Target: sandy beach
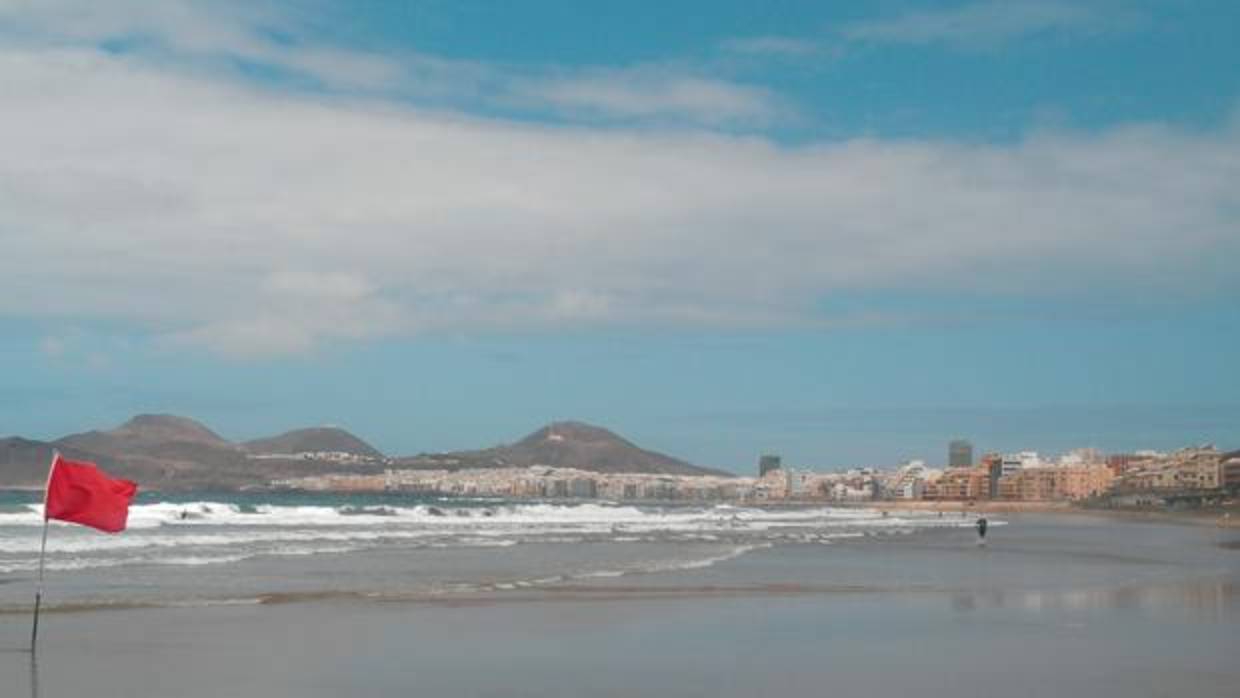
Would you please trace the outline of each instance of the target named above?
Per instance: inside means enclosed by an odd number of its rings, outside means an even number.
[[[245,603],[194,604],[87,611],[64,608],[45,616],[36,664],[25,651],[30,617],[14,611],[0,615],[0,669],[8,696],[327,696],[799,696],[819,695],[878,696],[1232,696],[1240,676],[1233,659],[1240,650],[1240,560],[1232,531],[1085,516],[1012,514],[981,549],[968,529],[928,529],[905,535],[844,539],[825,545],[787,544],[758,549],[708,565],[666,571],[561,581],[534,588],[492,588],[454,594],[408,590],[378,579],[406,574],[366,556],[337,556],[357,567],[352,584],[324,589],[324,559],[258,559],[231,566],[232,573],[266,578],[271,594]],[[534,544],[493,552],[489,563],[503,567],[543,554]],[[422,559],[467,576],[464,555]],[[99,571],[96,584],[136,578]],[[570,555],[594,555],[587,545],[563,546]],[[320,581],[280,592],[309,576]]]
[[[1231,528],[1240,528],[1240,507],[1233,506],[1171,510],[1160,508],[1124,508],[1086,507],[1069,501],[994,501],[984,500],[967,502],[945,501],[892,500],[875,503],[869,502],[843,506],[854,506],[858,508],[875,508],[888,511],[941,512],[946,516],[974,516],[980,514],[1056,514],[1110,517],[1121,520],[1138,521],[1152,521]]]

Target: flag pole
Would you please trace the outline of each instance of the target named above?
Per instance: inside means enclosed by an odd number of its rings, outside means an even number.
[[[44,583],[45,555],[48,532],[50,522],[47,511],[48,490],[56,464],[59,459],[59,454],[58,450],[53,450],[52,460],[48,474],[48,481],[45,487],[45,492],[43,512],[44,523],[40,551],[37,586],[36,591],[31,638],[31,653],[35,652],[37,645],[40,606]]]

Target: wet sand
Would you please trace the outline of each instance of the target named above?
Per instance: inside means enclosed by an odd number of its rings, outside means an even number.
[[[892,501],[839,504],[844,508],[873,508],[890,511],[941,512],[946,516],[969,517],[985,514],[1060,514],[1070,516],[1098,516],[1133,521],[1150,521],[1235,528],[1240,528],[1240,507],[1234,506],[1170,510],[1160,507],[1141,508],[1137,507],[1086,507],[1065,501],[1005,501],[983,500],[971,502],[914,500],[908,501],[896,500]]]
[[[545,588],[452,595],[278,594],[249,605],[61,612],[44,616],[36,666],[22,649],[29,634],[29,619],[14,613],[0,617],[0,678],[4,696],[178,697],[239,696],[699,696],[717,698],[756,696],[1234,696],[1240,676],[1240,557],[1234,532],[1152,523],[1114,522],[1088,517],[1018,517],[994,532],[988,548],[978,549],[966,532],[937,532],[826,546],[776,546],[702,569],[555,585]]]

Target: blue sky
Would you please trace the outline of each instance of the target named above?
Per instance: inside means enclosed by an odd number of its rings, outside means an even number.
[[[515,439],[550,419],[577,418],[607,425],[639,443],[704,463],[747,471],[763,450],[815,468],[944,459],[947,439],[968,436],[982,449],[1165,448],[1208,441],[1240,446],[1240,69],[1240,7],[1224,2],[671,3],[636,9],[631,4],[418,2],[229,3],[53,0],[0,6],[0,322],[0,433],[44,437],[119,423],[137,411],[194,415],[233,439],[309,424],[341,423],[389,453],[476,447]]]

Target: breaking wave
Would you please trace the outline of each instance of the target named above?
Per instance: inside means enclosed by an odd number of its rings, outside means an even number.
[[[57,522],[47,544],[49,570],[134,565],[192,566],[233,563],[259,556],[320,555],[394,546],[406,548],[456,548],[507,547],[522,544],[569,544],[592,542],[638,545],[650,542],[683,542],[727,547],[724,556],[659,565],[708,565],[774,544],[825,544],[877,534],[901,535],[928,528],[969,526],[972,522],[925,512],[903,512],[891,516],[877,510],[806,507],[772,509],[729,505],[652,507],[601,503],[567,504],[437,500],[412,504],[348,504],[250,503],[204,500],[139,503],[131,507],[128,532],[112,536]],[[36,569],[42,523],[42,504],[34,503],[0,511],[0,574]],[[627,570],[594,570],[595,575],[631,573]]]

